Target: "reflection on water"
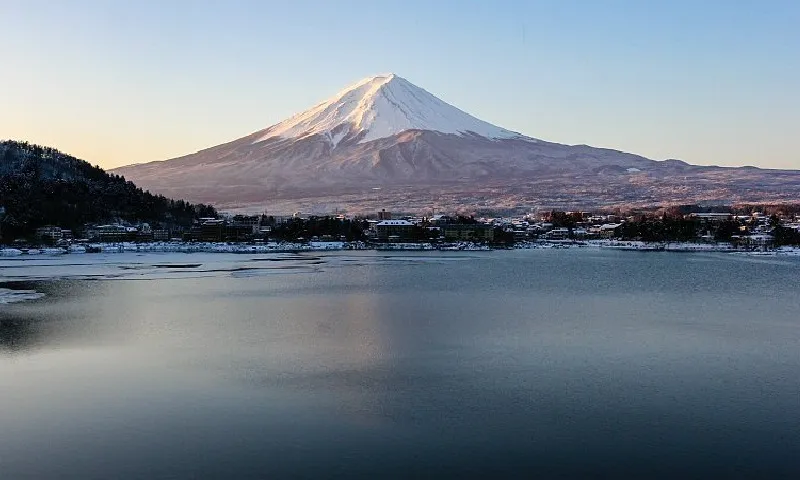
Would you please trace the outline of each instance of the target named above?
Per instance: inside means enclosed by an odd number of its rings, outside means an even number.
[[[798,297],[795,284],[800,264],[742,261],[735,257],[563,251],[559,252],[497,252],[484,255],[378,255],[370,252],[274,259],[191,255],[177,259],[138,255],[140,265],[185,265],[154,274],[153,280],[113,279],[120,268],[91,267],[105,280],[75,279],[83,273],[53,264],[41,266],[65,279],[7,284],[3,288],[36,290],[46,295],[34,301],[0,306],[0,466],[8,477],[119,478],[208,477],[232,478],[362,476],[535,476],[603,474],[628,477],[723,476],[795,476],[800,438]],[[288,270],[239,277],[255,265],[292,267]],[[17,275],[40,279],[42,273],[30,268]],[[135,264],[124,256],[117,264]]]
[[[24,319],[12,317],[7,317],[0,321],[0,352],[17,352],[32,349],[34,345],[42,343],[38,338],[41,336],[40,324],[35,323],[28,319]]]

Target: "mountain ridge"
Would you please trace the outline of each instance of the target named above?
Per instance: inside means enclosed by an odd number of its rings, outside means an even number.
[[[174,159],[113,169],[153,190],[232,208],[307,208],[353,209],[383,206],[392,208],[419,207],[444,202],[443,208],[474,204],[477,197],[490,206],[507,206],[513,202],[527,206],[576,203],[587,207],[629,203],[638,204],[699,201],[718,198],[729,202],[763,199],[800,198],[800,172],[693,166],[679,160],[658,161],[618,150],[580,145],[564,145],[534,138],[487,123],[441,100],[395,74],[368,77],[338,92],[335,96],[285,120],[235,140]],[[381,189],[381,199],[372,192]]]

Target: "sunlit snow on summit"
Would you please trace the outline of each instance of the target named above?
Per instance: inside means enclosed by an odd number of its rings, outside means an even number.
[[[304,137],[318,134],[327,137],[335,147],[344,137],[358,137],[359,143],[385,138],[409,130],[421,130],[460,135],[472,134],[492,139],[508,139],[515,138],[533,140],[518,133],[501,128],[479,119],[441,100],[430,93],[395,74],[389,73],[366,78],[344,89],[330,99],[267,129],[257,138],[256,143],[275,137],[287,138]]]

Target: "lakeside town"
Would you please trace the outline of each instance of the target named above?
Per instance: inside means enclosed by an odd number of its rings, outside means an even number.
[[[0,144],[0,256],[131,251],[210,252],[283,252],[313,250],[373,249],[378,250],[485,250],[598,247],[624,250],[748,252],[766,254],[793,252],[800,247],[800,203],[721,205],[697,205],[598,207],[594,210],[561,211],[558,207],[515,207],[489,209],[480,202],[462,202],[457,210],[443,208],[439,202],[415,208],[407,201],[400,213],[362,204],[357,209],[329,214],[296,213],[289,215],[276,215],[280,207],[273,202],[258,208],[270,208],[257,214],[221,213],[213,206],[172,199],[143,190],[132,182],[49,147],[9,141]],[[373,199],[387,206],[393,204],[382,189]]]
[[[647,251],[703,251],[795,254],[800,252],[800,212],[791,207],[746,207],[730,208],[725,211],[691,211],[703,209],[693,206],[672,208],[659,211],[629,213],[551,211],[511,217],[482,217],[440,214],[423,216],[396,214],[383,210],[369,216],[349,216],[345,215],[315,216],[296,214],[288,216],[225,214],[197,219],[190,227],[121,222],[106,224],[86,224],[80,231],[49,225],[37,228],[34,237],[25,239],[5,239],[0,230],[0,256],[106,252],[207,252],[248,253],[338,250],[484,251],[497,249],[596,248]]]

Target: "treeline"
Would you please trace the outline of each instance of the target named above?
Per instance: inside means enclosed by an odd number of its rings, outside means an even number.
[[[327,216],[313,216],[306,219],[300,218],[294,218],[278,223],[275,218],[270,216],[261,216],[260,225],[267,225],[271,226],[270,239],[277,240],[291,241],[316,239],[325,240],[366,241],[369,228],[369,223],[366,218],[344,219]],[[412,242],[430,242],[440,240],[441,231],[433,228],[429,222],[424,222],[418,225],[414,225],[405,235],[403,241]],[[510,246],[514,244],[514,234],[499,227],[494,227],[494,244],[500,246]],[[479,223],[474,217],[460,216],[446,218],[448,223],[468,225]]]
[[[154,226],[177,227],[189,227],[197,217],[217,216],[215,209],[208,205],[194,205],[181,200],[175,200],[146,192],[121,176],[109,174],[99,167],[60,152],[55,149],[23,142],[1,141],[0,146],[0,207],[4,207],[5,213],[0,220],[0,231],[6,240],[10,239],[31,237],[39,226],[54,225],[79,231],[88,223],[103,223],[118,221],[134,223],[147,222]]]
[[[301,238],[307,240],[315,237],[320,238],[329,238],[333,240],[362,241],[366,239],[365,233],[368,228],[368,222],[363,219],[338,219],[334,217],[311,217],[307,219],[293,218],[278,224],[273,217],[268,217],[265,223],[273,228],[270,237],[281,240],[294,241]]]
[[[699,236],[701,228],[701,222],[695,219],[667,217],[668,216],[654,218],[642,216],[633,221],[622,223],[614,232],[616,237],[627,240],[639,240],[651,242],[676,241],[689,241],[694,240]],[[730,239],[730,235],[727,235],[727,229],[723,229],[720,233],[720,237],[714,236],[718,240]],[[735,230],[738,231],[738,223]]]
[[[776,226],[773,231],[773,235],[775,239],[775,244],[780,246],[781,245],[800,245],[800,233],[796,230],[782,226]]]
[[[689,217],[683,218],[664,215],[660,217],[641,216],[631,221],[626,221],[614,230],[614,236],[626,240],[638,240],[652,242],[679,241],[691,241],[696,240],[704,236],[711,235],[715,241],[735,243],[742,240],[752,226],[749,222],[744,222],[731,219],[715,222],[709,222],[701,219]],[[770,233],[774,238],[775,245],[800,245],[800,232],[781,225],[778,215],[772,215],[769,220]]]

